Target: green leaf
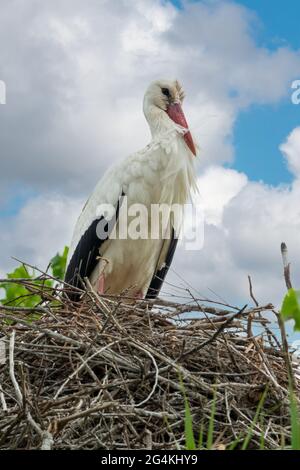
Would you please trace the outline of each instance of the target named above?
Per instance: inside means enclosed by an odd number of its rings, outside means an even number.
[[[202,449],[203,444],[204,432],[204,428],[203,421],[200,426],[199,436],[198,441],[198,449]]]
[[[2,303],[7,304],[11,306],[19,306],[32,307],[36,305],[41,301],[40,297],[31,293],[23,286],[19,284],[9,283],[5,283],[1,285],[5,292],[5,298],[1,300]],[[16,279],[23,278],[30,279],[36,276],[34,272],[29,273],[24,265],[20,265],[11,273],[7,274],[7,279]]]
[[[262,395],[258,404],[258,406],[254,417],[248,431],[247,436],[246,436],[242,445],[241,450],[246,450],[252,438],[254,428],[259,418],[267,395],[268,387],[269,386],[267,386]]]
[[[184,394],[185,408],[185,421],[184,423],[185,427],[185,431],[186,449],[189,450],[196,450],[196,446],[195,441],[193,429],[193,421],[189,404],[187,397]]]
[[[182,391],[184,400],[185,412],[184,426],[185,432],[185,449],[188,450],[195,450],[197,449],[195,441],[194,433],[193,428],[193,420],[192,416],[188,399],[186,395],[185,389],[182,378],[179,374],[180,387],[181,386]]]
[[[216,409],[216,388],[214,388],[213,401],[212,400],[211,414],[209,420],[208,430],[207,437],[207,448],[208,450],[212,450],[213,445],[214,425]]]
[[[294,331],[300,331],[300,292],[293,289],[289,289],[289,290],[284,298],[281,309],[281,314],[284,320],[288,320],[293,319],[295,322]]]
[[[30,274],[23,264],[21,265],[15,269],[12,273],[7,274],[7,277],[10,279],[23,278],[27,278],[29,279],[33,277],[33,273]]]
[[[65,247],[63,252],[64,253],[60,255],[58,252],[57,255],[53,257],[50,263],[52,270],[53,276],[59,279],[63,280],[64,278],[65,272],[68,253],[69,250],[68,247]]]
[[[30,291],[23,285],[19,283],[5,283],[5,282],[0,285],[3,297],[0,302],[9,306],[34,307],[42,302],[42,297]],[[57,254],[50,262],[53,276],[59,279],[63,279],[64,277],[68,252],[68,247],[65,247],[62,254],[57,253]],[[15,279],[35,279],[37,275],[34,270],[28,271],[24,265],[20,265],[11,273],[7,274],[7,278],[12,280]],[[51,279],[45,280],[34,280],[33,285],[50,288],[53,287],[54,283]],[[34,321],[35,315],[33,314],[32,318]],[[28,316],[29,320],[31,317]]]
[[[291,424],[292,442],[291,442],[293,451],[294,450],[300,450],[300,420],[298,411],[297,406],[297,402],[293,391],[290,394],[290,406],[291,420]]]

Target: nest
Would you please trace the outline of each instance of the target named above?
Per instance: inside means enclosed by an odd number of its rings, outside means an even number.
[[[283,338],[283,347],[262,313],[274,309],[271,305],[252,308],[217,307],[192,298],[184,304],[160,300],[129,304],[122,298],[99,297],[96,293],[86,290],[80,303],[76,304],[65,298],[57,299],[57,293],[46,292],[46,288],[32,285],[32,289],[43,297],[43,303],[35,308],[0,306],[0,344],[6,352],[0,356],[0,449],[186,449],[186,428],[192,425],[196,441],[201,429],[202,447],[206,445],[209,427],[213,422],[212,448],[228,448],[234,441],[239,448],[248,436],[248,448],[259,448],[263,438],[264,448],[275,449],[290,443],[289,374],[295,372]],[[293,373],[295,390],[299,394],[299,382]],[[263,410],[258,416],[259,406]]]

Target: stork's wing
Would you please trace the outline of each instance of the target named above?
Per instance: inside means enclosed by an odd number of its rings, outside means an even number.
[[[123,191],[116,205],[115,216],[109,221],[102,216],[90,221],[88,226],[81,236],[75,247],[73,247],[72,254],[69,260],[65,276],[65,282],[72,286],[77,287],[81,286],[81,280],[91,275],[96,266],[99,261],[99,250],[104,242],[108,239],[118,219],[120,203],[124,194]],[[68,295],[71,300],[78,300],[78,295],[74,294],[72,295]],[[98,224],[101,224],[101,238],[97,232]]]
[[[177,246],[178,238],[176,237],[174,228],[172,226],[172,233],[171,238],[172,239],[168,240],[169,244],[168,248],[162,268],[157,270],[156,271],[152,279],[148,290],[146,295],[146,299],[155,299],[158,295],[167,274],[170,266]]]

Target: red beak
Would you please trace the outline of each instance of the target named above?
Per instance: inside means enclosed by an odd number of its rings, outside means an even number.
[[[186,143],[189,148],[194,155],[196,156],[196,150],[191,133],[188,129],[188,125],[184,114],[181,106],[179,103],[169,104],[167,111],[168,116],[177,124],[187,129],[187,131],[183,136]]]

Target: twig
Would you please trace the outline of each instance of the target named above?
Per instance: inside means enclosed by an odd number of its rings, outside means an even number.
[[[84,368],[87,363],[96,356],[101,354],[107,349],[108,349],[119,342],[118,340],[117,340],[110,343],[99,350],[95,352],[89,357],[81,363],[81,364],[76,370],[72,372],[57,391],[54,397],[53,396],[53,400],[56,400],[64,388],[73,377],[77,375],[80,370]]]
[[[147,403],[153,395],[157,386],[158,382],[159,370],[155,359],[151,353],[151,352],[137,344],[136,342],[131,341],[130,344],[135,347],[149,356],[154,366],[155,370],[155,380],[152,389],[147,397],[143,400],[137,404],[133,404],[136,408],[141,406]]]
[[[247,334],[248,338],[252,337],[253,336],[252,325],[253,315],[251,314],[250,313],[248,317],[247,328]],[[250,275],[248,275],[248,279],[249,285],[250,296],[254,302],[257,308],[259,305],[255,297],[254,298],[252,283]]]
[[[8,410],[5,398],[1,384],[0,385],[0,399],[3,411],[4,411],[4,412]]]
[[[243,308],[226,320],[216,331],[210,338],[199,345],[193,348],[182,354],[182,357],[186,357],[188,355],[192,353],[198,352],[198,351],[214,341],[229,325],[232,321],[241,316],[247,307],[247,305],[246,304]]]
[[[13,384],[16,395],[17,400],[20,407],[21,409],[23,406],[23,399],[20,388],[16,379],[14,369],[14,353],[15,335],[15,331],[13,330],[10,336],[9,351],[9,367],[10,377]]]
[[[14,355],[15,335],[15,331],[13,330],[10,336],[9,353],[9,365],[10,377],[13,384],[19,406],[23,408],[24,404],[24,400],[19,386],[15,376],[14,367]],[[51,450],[53,443],[53,437],[50,433],[46,431],[42,431],[42,430],[32,417],[30,412],[27,409],[26,414],[27,420],[40,436],[42,439],[41,450]]]
[[[283,264],[284,270],[284,277],[286,285],[286,286],[288,290],[292,288],[292,285],[290,275],[290,264],[288,260],[288,251],[287,246],[283,241],[281,244],[281,251]]]
[[[287,368],[289,373],[289,379],[291,383],[291,386],[294,391],[295,387],[295,379],[293,369],[289,352],[289,348],[286,333],[284,322],[280,314],[279,314],[273,310],[273,312],[276,315],[281,334],[282,344],[285,359]],[[284,277],[287,289],[292,289],[292,285],[290,275],[290,264],[288,260],[288,251],[287,246],[283,241],[281,244],[281,250],[284,272]]]
[[[96,295],[89,289],[82,291],[82,301],[75,303],[62,296],[53,308],[50,301],[41,305],[44,310],[39,320],[27,322],[29,311],[0,309],[1,334],[10,346],[10,358],[7,365],[0,365],[0,380],[7,409],[4,413],[0,400],[0,449],[26,448],[83,449],[138,449],[148,447],[154,450],[167,449],[183,449],[185,445],[184,427],[185,411],[181,379],[189,402],[192,420],[196,427],[203,423],[204,443],[211,416],[212,402],[216,399],[215,428],[219,430],[215,442],[226,447],[232,440],[232,436],[247,435],[262,390],[269,384],[268,399],[265,404],[261,424],[255,427],[251,442],[252,447],[259,448],[259,428],[265,431],[265,448],[280,447],[282,434],[290,440],[288,371],[282,349],[268,334],[267,320],[260,315],[263,310],[272,310],[271,304],[240,310],[228,305],[218,308],[197,299],[185,288],[185,304],[157,299],[150,302],[142,301],[131,304],[121,297],[113,299]],[[246,337],[248,315],[253,317],[252,321],[261,326],[258,335]],[[300,383],[296,377],[295,393],[299,395]],[[193,312],[187,319],[184,312]],[[40,294],[38,285],[35,293]]]
[[[291,361],[289,349],[284,322],[280,313],[273,311],[273,312],[276,316],[280,330],[281,335],[282,347],[287,368],[291,384],[292,389],[295,390],[296,386],[294,372]]]

